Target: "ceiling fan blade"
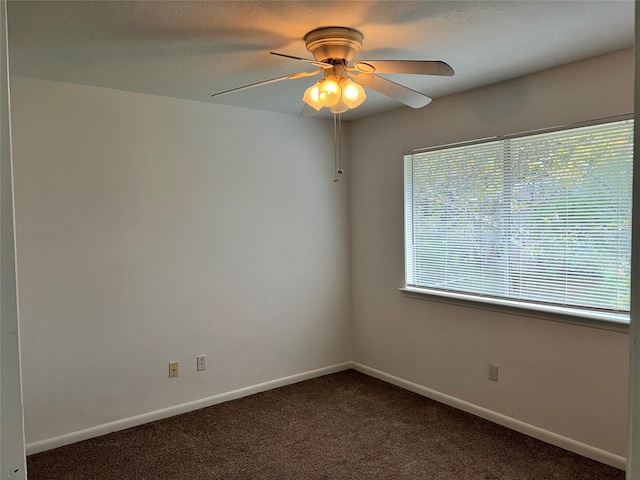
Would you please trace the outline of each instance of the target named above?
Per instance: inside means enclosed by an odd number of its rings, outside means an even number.
[[[241,91],[260,86],[278,82],[284,80],[290,80],[314,76],[321,72],[323,68],[319,68],[310,72],[300,72],[255,83],[243,86],[220,92],[212,94],[211,97],[215,97],[227,94]]]
[[[305,103],[303,108],[300,114],[301,117],[306,118],[313,116],[319,113],[318,112],[318,111],[306,103]]]
[[[373,67],[375,73],[432,75],[449,76],[454,76],[454,70],[447,63],[440,61],[402,60],[363,60],[354,63],[354,67],[360,71],[367,73],[372,73],[370,67]]]
[[[356,83],[363,83],[366,87],[385,95],[413,108],[420,108],[429,104],[433,99],[421,93],[399,84],[379,76],[375,75],[360,75],[353,78]],[[360,76],[363,78],[358,81]]]
[[[235,88],[220,92],[212,94],[211,97],[221,96],[226,94],[233,93],[245,90],[256,87],[273,83],[293,78],[297,78],[295,73],[292,75],[288,75],[267,80]]]
[[[301,61],[312,64],[319,67],[325,68],[326,69],[331,68],[334,66],[332,64],[303,58],[295,56],[280,53],[274,52],[269,52],[270,54],[287,58]]]

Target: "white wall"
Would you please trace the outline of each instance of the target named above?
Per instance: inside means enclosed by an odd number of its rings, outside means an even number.
[[[333,142],[331,122],[260,111],[16,77],[12,81],[17,235],[26,431],[27,444],[251,386],[351,360],[347,182],[333,183]],[[208,354],[208,371],[195,372],[196,355]],[[180,360],[180,377],[168,379],[168,362]]]
[[[0,285],[1,289],[0,300],[0,478],[25,478],[25,457],[20,366],[20,355],[15,264],[14,221],[12,179],[12,166],[10,138],[9,76],[7,58],[6,2],[2,0],[0,4],[0,262],[1,268]]]
[[[403,285],[403,152],[418,148],[535,129],[633,112],[633,52],[628,50],[434,101],[429,107],[421,110],[402,109],[354,122],[350,125],[351,165],[350,197],[354,339],[354,360],[366,366],[445,394],[620,457],[627,455],[628,334],[404,297],[397,289]],[[495,383],[487,379],[489,362],[500,364],[500,380]]]

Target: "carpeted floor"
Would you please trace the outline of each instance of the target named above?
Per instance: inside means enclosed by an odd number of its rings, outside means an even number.
[[[624,480],[624,472],[563,450],[351,370],[288,386],[27,457],[29,480],[178,480],[220,479],[337,480],[377,479],[478,480]]]

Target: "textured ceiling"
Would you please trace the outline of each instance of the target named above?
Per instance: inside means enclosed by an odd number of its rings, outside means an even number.
[[[8,0],[10,64],[11,74],[120,89],[208,102],[212,93],[313,68],[305,63],[269,55],[270,50],[311,59],[302,40],[306,32],[318,27],[338,25],[357,28],[365,34],[364,45],[356,59],[444,60],[457,72],[454,77],[395,75],[387,77],[436,98],[594,56],[632,47],[634,39],[634,4],[633,0],[543,1],[259,1],[36,1]],[[217,98],[220,103],[298,114],[302,108],[301,94],[314,80],[309,78],[280,82]],[[403,106],[375,92],[369,92],[367,102],[343,118],[352,119]]]

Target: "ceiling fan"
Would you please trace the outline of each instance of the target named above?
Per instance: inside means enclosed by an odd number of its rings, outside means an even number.
[[[420,108],[430,103],[432,99],[426,95],[380,76],[377,74],[408,74],[450,76],[454,75],[454,71],[447,63],[440,61],[412,60],[359,60],[350,65],[355,56],[361,49],[364,36],[359,30],[348,27],[321,27],[308,32],[304,37],[307,50],[314,56],[313,60],[275,52],[270,54],[308,63],[317,67],[315,71],[295,73],[216,93],[210,96],[215,97],[281,81],[315,76],[324,73],[323,77],[305,91],[303,98],[305,105],[300,116],[312,116],[326,106],[332,113],[338,114],[357,107],[366,99],[364,86],[413,108]]]

